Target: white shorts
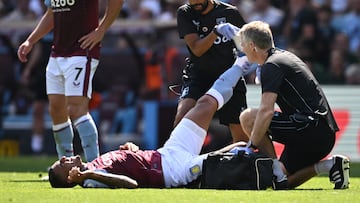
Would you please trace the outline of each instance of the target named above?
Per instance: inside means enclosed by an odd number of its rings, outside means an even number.
[[[182,119],[181,121],[173,131],[163,147],[158,150],[161,155],[161,159],[164,178],[165,183],[165,187],[169,188],[172,187],[182,186],[187,184],[198,178],[202,172],[202,167],[203,161],[207,156],[207,154],[199,155],[203,145],[204,140],[206,136],[206,131],[200,127],[192,121],[188,119]]]
[[[95,59],[88,60],[86,56],[75,56],[71,57],[50,57],[46,70],[46,82],[47,94],[61,94],[67,96],[83,96],[91,98],[92,90],[92,80],[99,62],[99,60]]]

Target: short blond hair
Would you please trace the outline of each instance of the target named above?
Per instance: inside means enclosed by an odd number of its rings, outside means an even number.
[[[246,43],[253,42],[258,48],[263,49],[269,49],[275,46],[274,45],[274,44],[272,32],[270,28],[270,25],[262,21],[252,21],[242,26],[242,27],[239,32],[240,35],[243,42]]]

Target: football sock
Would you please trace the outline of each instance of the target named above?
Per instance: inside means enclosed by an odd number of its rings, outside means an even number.
[[[87,114],[75,120],[74,125],[78,132],[79,136],[81,140],[81,144],[83,149],[86,161],[89,162],[93,160],[99,156],[98,135],[98,133],[97,128],[90,114]]]
[[[242,71],[240,67],[236,65],[234,65],[229,69],[222,74],[215,82],[211,88],[210,88],[206,94],[213,96],[217,101],[218,103],[218,108],[216,109],[220,109],[231,97],[233,93],[233,89],[236,85],[238,81],[242,76]]]
[[[56,148],[59,160],[62,156],[64,156],[69,157],[74,155],[73,152],[73,137],[74,137],[72,125],[70,120],[67,121],[67,122],[59,124],[53,125],[53,131],[54,139],[56,144]]]
[[[330,159],[321,161],[315,164],[314,163],[314,168],[316,172],[318,175],[328,173],[332,167],[334,163],[332,158]]]
[[[287,177],[282,170],[281,165],[278,159],[273,159],[273,173],[276,177],[276,181],[279,182],[281,182],[287,179]]]

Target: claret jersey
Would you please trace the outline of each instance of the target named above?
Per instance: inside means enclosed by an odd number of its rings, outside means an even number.
[[[80,48],[80,44],[78,41],[80,38],[89,33],[97,28],[99,21],[98,11],[99,9],[98,0],[45,0],[45,4],[52,9],[54,17],[54,38],[52,54],[53,57],[85,56],[98,59],[100,54],[100,45],[95,46],[92,50],[85,50]]]
[[[163,171],[162,173],[161,157],[160,153],[156,151],[150,150],[143,151],[141,150],[134,152],[127,150],[116,150],[104,154],[97,158],[91,162],[87,163],[86,167],[91,170],[101,169],[105,169],[109,173],[127,176],[137,181],[140,187],[162,188],[165,187],[164,182]]]

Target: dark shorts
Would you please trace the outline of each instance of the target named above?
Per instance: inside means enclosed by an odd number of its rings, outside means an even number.
[[[291,174],[305,167],[310,166],[318,162],[330,153],[335,143],[335,134],[328,125],[325,118],[316,116],[310,117],[298,114],[291,115],[275,112],[273,119],[270,126],[270,133],[274,142],[275,141],[284,144],[284,150],[281,155],[280,160],[284,164],[287,171]]]
[[[232,98],[215,114],[219,119],[220,123],[224,125],[233,124],[239,124],[239,116],[242,111],[247,108],[246,95],[246,91],[245,80],[241,79],[237,84],[234,89]],[[200,81],[192,79],[187,79],[189,80],[184,81],[181,98],[191,98],[197,100],[207,92],[215,81]]]
[[[47,101],[46,84],[45,71],[45,67],[43,72],[38,72],[33,75],[31,79],[31,83],[30,87],[31,89],[34,93],[34,100],[45,101]]]
[[[35,66],[35,69],[32,71],[30,89],[34,92],[35,100],[43,101],[47,101],[48,100],[46,90],[46,69],[49,59],[52,45],[52,41],[48,41],[40,40],[42,52],[41,58],[38,60]]]

